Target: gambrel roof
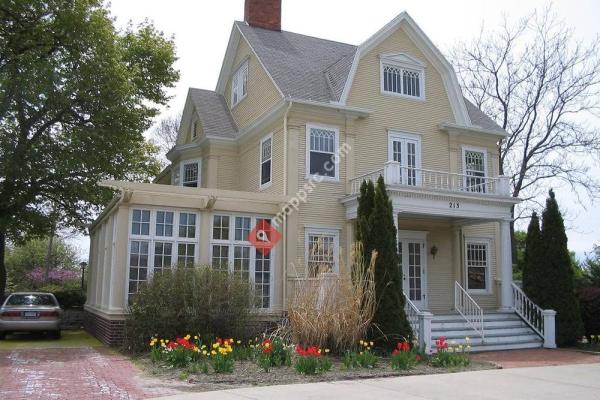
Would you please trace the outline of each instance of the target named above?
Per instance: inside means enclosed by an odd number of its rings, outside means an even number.
[[[407,13],[403,12],[362,44],[358,46],[290,32],[269,30],[251,26],[244,22],[236,21],[233,26],[228,46],[215,92],[195,89],[194,103],[205,124],[216,129],[209,131],[216,136],[236,137],[237,129],[223,97],[227,80],[231,75],[236,50],[240,40],[245,39],[260,63],[264,68],[282,97],[287,100],[300,100],[328,104],[345,104],[360,57],[391,34],[402,25],[413,41],[421,47],[424,53],[439,71],[446,87],[454,114],[459,125],[481,128],[501,135],[505,133],[497,124],[463,96],[453,69],[448,62]]]

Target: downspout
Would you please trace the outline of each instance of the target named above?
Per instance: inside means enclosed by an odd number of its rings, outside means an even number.
[[[288,113],[292,106],[292,101],[289,101],[288,106],[284,114],[283,129],[284,142],[283,145],[283,193],[286,197],[288,192],[287,183],[287,176],[288,168],[287,164],[288,152]],[[283,220],[283,249],[282,262],[283,266],[282,283],[282,312],[287,306],[287,241],[287,215]]]

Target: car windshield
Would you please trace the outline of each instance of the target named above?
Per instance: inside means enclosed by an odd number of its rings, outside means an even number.
[[[45,294],[14,294],[9,297],[5,305],[15,306],[19,306],[24,305],[28,306],[32,305],[47,306],[56,306],[55,300],[51,295]]]

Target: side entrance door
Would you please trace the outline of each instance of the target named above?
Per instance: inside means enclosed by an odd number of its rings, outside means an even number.
[[[414,238],[406,237],[400,230],[398,249],[399,249],[400,267],[402,272],[403,286],[403,291],[408,297],[420,310],[427,309],[426,256],[426,240],[423,238]]]

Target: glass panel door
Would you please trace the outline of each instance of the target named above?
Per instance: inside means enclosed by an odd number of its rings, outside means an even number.
[[[403,291],[414,304],[420,309],[426,308],[425,259],[425,254],[424,252],[425,244],[423,240],[408,239],[403,239],[399,241],[398,247],[400,262],[400,266],[403,277]]]

